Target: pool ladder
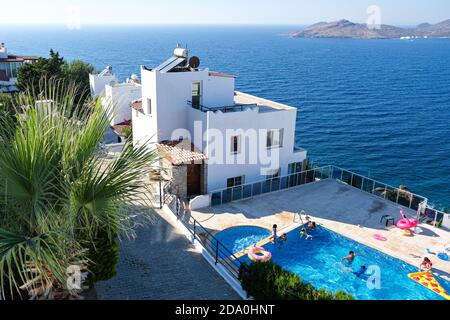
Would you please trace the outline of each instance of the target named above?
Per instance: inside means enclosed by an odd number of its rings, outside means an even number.
[[[295,223],[299,222],[298,223],[302,222],[300,223],[303,225],[305,224],[303,220],[302,215],[303,215],[307,216],[306,212],[303,210],[299,213],[294,213],[294,215],[293,222]],[[295,219],[298,217],[300,221],[298,221]]]

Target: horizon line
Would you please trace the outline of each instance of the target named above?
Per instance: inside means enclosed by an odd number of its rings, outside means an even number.
[[[354,21],[344,18],[340,19],[327,21],[323,20],[310,23],[309,22],[297,23],[187,23],[138,23],[130,23],[126,22],[120,23],[82,23],[81,26],[150,26],[225,26],[229,27],[238,26],[278,26],[282,27],[285,26],[308,26],[316,23],[325,22],[333,22],[341,20],[347,20],[356,23],[365,23],[363,22]],[[22,26],[54,26],[67,27],[67,23],[59,22],[48,22],[44,23],[40,22],[31,22],[9,23],[4,23],[0,22],[0,26],[9,26],[13,27]],[[429,23],[433,24],[445,21],[447,20],[442,20],[437,22],[426,22],[428,21],[405,23],[399,24],[389,23],[383,23],[384,25],[403,26],[415,26],[419,25],[423,23]]]

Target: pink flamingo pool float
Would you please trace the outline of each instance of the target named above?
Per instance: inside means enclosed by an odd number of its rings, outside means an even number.
[[[418,224],[418,220],[416,219],[410,219],[405,215],[404,211],[400,211],[401,216],[402,214],[403,219],[399,220],[396,225],[397,227],[398,228],[402,230],[410,230],[416,228]]]

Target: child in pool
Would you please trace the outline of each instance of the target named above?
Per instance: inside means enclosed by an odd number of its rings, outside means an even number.
[[[316,222],[312,221],[311,220],[308,224],[308,229],[311,230],[315,230],[316,228]]]
[[[306,229],[304,228],[302,228],[300,232],[300,236],[301,238],[306,237],[305,239],[308,240],[313,240],[313,237],[307,233]]]
[[[366,265],[362,265],[360,269],[361,270],[359,270],[353,273],[358,277],[360,277],[364,275],[367,270],[367,269]]]
[[[419,265],[419,270],[425,272],[431,273],[432,269],[432,263],[430,259],[426,257],[425,257],[420,266]]]
[[[354,260],[357,256],[361,256],[362,255],[355,254],[354,251],[350,251],[348,256],[345,257],[341,259],[341,265],[344,262],[346,262],[349,267],[353,262]]]

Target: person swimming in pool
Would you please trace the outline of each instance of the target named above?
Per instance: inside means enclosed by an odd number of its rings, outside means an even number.
[[[300,236],[301,238],[306,237],[305,239],[308,240],[313,240],[313,236],[308,234],[306,228],[302,228],[300,232]]]
[[[360,269],[357,271],[353,273],[358,277],[358,278],[365,274],[367,270],[367,269],[366,265],[362,265]]]
[[[347,262],[347,265],[351,265],[356,257],[358,256],[362,256],[363,255],[355,254],[354,251],[350,251],[348,256],[345,257],[341,259],[341,265],[343,262]]]
[[[279,240],[280,238],[281,243],[285,243],[287,241],[287,237],[286,233],[284,233],[280,236]]]
[[[311,230],[315,230],[316,228],[316,222],[312,221],[311,220],[308,224],[308,229]]]
[[[424,272],[431,273],[432,271],[432,265],[433,267],[431,260],[429,258],[425,257],[421,264],[420,263],[419,270],[420,272]]]

